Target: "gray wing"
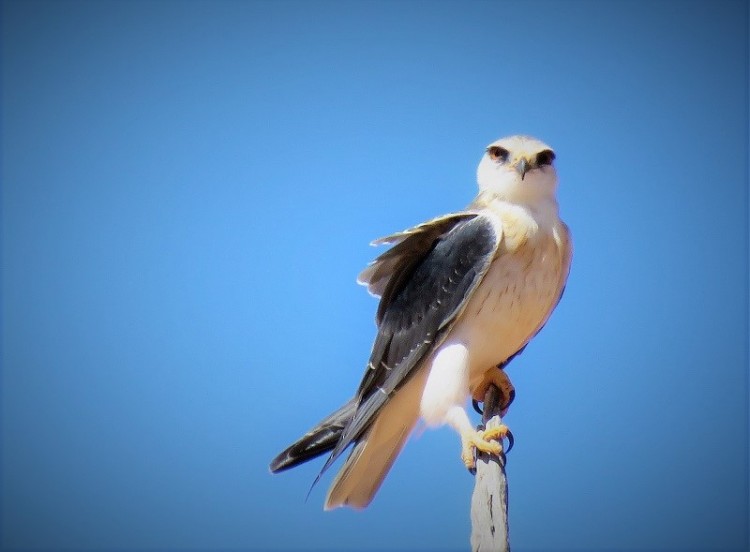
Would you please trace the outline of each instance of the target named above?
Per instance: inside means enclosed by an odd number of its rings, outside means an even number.
[[[370,291],[382,295],[377,317],[378,329],[368,366],[357,393],[357,407],[322,470],[321,475],[367,428],[394,392],[408,380],[420,363],[445,337],[490,266],[501,238],[490,219],[478,213],[461,213],[439,218],[408,231],[383,239],[380,243],[398,242],[393,248],[376,259],[360,276],[360,282],[369,284]]]
[[[378,297],[382,297],[387,286],[392,290],[398,287],[398,278],[409,276],[414,263],[418,262],[425,253],[431,248],[435,241],[451,229],[459,222],[477,217],[477,212],[463,212],[445,215],[438,217],[406,230],[374,240],[370,245],[394,245],[391,249],[379,256],[362,271],[357,279],[358,283],[366,285],[371,295]],[[382,311],[390,302],[387,297],[381,302],[376,322],[380,323],[382,316]]]

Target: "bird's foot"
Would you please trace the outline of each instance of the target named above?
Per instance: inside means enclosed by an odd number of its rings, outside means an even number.
[[[499,389],[501,396],[500,404],[501,410],[501,416],[505,416],[509,408],[515,397],[515,389],[510,380],[506,372],[498,366],[492,368],[485,373],[481,382],[475,388],[472,392],[474,406],[478,411],[477,403],[483,402],[487,391],[490,385],[494,385]]]
[[[475,469],[476,465],[475,451],[479,451],[499,456],[502,452],[502,446],[500,440],[509,434],[509,429],[504,424],[484,430],[472,430],[461,434],[462,448],[461,457],[464,463],[469,470]]]

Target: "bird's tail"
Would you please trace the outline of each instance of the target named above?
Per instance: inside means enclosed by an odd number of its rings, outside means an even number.
[[[270,470],[275,473],[289,469],[330,451],[335,447],[344,429],[355,413],[357,403],[355,397],[316,425],[302,437],[279,454],[270,464]]]
[[[326,498],[325,509],[329,510],[337,507],[346,506],[358,509],[365,508],[372,500],[401,450],[418,419],[421,393],[424,386],[424,371],[422,376],[413,377],[404,386],[383,408],[373,423],[362,436],[358,438],[350,455],[333,482]]]

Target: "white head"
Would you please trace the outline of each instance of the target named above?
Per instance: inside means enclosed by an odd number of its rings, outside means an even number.
[[[477,176],[480,193],[490,195],[509,202],[528,205],[535,205],[550,201],[554,202],[557,183],[557,177],[553,162],[556,156],[549,146],[532,137],[516,135],[500,139],[489,145],[478,166]]]

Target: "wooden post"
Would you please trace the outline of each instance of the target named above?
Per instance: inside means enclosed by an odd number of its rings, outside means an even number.
[[[506,460],[501,444],[501,457],[478,452],[475,479],[475,485],[471,505],[471,519],[472,523],[471,546],[473,552],[510,552],[508,536],[508,491],[505,468]],[[496,386],[490,385],[485,395],[482,421],[486,428],[495,427],[501,424],[500,407],[501,393]]]

